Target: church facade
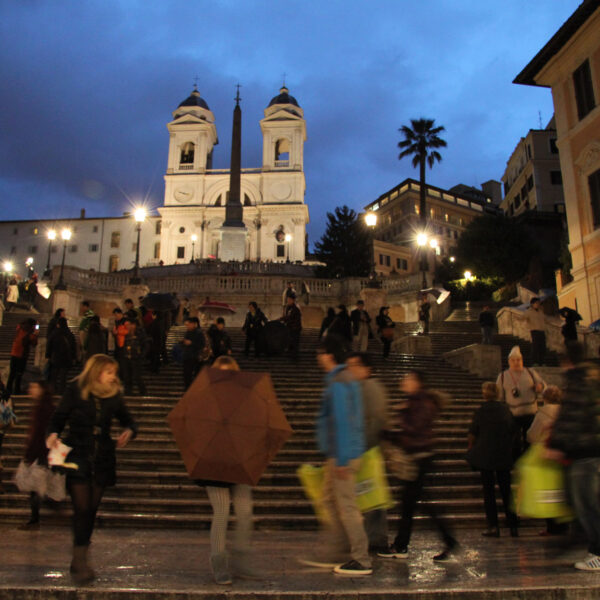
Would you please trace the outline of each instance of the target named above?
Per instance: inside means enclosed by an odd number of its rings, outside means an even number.
[[[170,136],[165,188],[164,206],[158,209],[162,218],[160,255],[165,264],[222,257],[221,239],[230,179],[229,170],[212,169],[213,151],[218,139],[214,115],[195,88],[192,93],[173,113],[173,119],[167,126]],[[243,220],[246,230],[245,259],[253,261],[304,261],[306,252],[305,241],[306,226],[309,220],[308,209],[304,201],[305,181],[303,162],[303,149],[306,138],[306,126],[302,109],[286,87],[282,87],[279,94],[271,100],[260,123],[263,139],[263,159],[260,168],[242,169],[240,198],[243,206]]]
[[[140,267],[188,263],[193,259],[222,259],[221,243],[222,227],[225,217],[225,205],[229,188],[229,170],[212,169],[212,153],[218,139],[214,115],[195,89],[173,112],[173,120],[168,123],[169,142],[163,206],[157,209],[159,214],[149,215],[141,226],[140,249]],[[305,182],[303,163],[303,148],[306,137],[306,127],[302,109],[285,87],[269,104],[260,123],[263,137],[263,163],[260,167],[241,170],[241,196],[246,237],[245,259],[279,262],[305,261],[305,226],[309,222],[308,208],[304,202]],[[16,272],[23,271],[25,261],[32,257],[37,273],[61,263],[63,245],[59,233],[67,227],[73,234],[65,248],[65,265],[105,272],[133,268],[136,251],[136,224],[130,213],[120,217],[87,218],[83,209],[80,217],[71,219],[58,214],[54,219],[0,221],[0,265],[12,264]],[[49,243],[48,232],[57,232],[57,240]]]

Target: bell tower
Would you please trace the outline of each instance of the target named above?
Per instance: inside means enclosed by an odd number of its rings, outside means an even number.
[[[199,202],[198,198],[200,193],[199,185],[201,178],[197,175],[203,175],[207,169],[212,169],[212,158],[213,148],[218,142],[215,119],[206,102],[195,87],[190,96],[179,104],[178,108],[173,113],[173,119],[167,126],[170,137],[167,168],[165,179],[165,205],[194,204]]]

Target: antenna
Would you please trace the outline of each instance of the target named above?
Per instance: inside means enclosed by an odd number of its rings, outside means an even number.
[[[543,129],[542,116],[542,114],[540,110],[538,110],[539,124],[539,128],[540,130]]]
[[[286,87],[286,73],[284,72],[282,77],[283,81],[282,87]]]

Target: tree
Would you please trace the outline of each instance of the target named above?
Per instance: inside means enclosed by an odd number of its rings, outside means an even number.
[[[364,224],[355,211],[346,206],[336,207],[334,213],[327,213],[327,224],[325,232],[319,241],[315,244],[316,256],[327,265],[319,270],[322,276],[331,277],[366,276],[370,269],[370,255],[371,235]]]
[[[442,158],[440,153],[435,149],[448,146],[446,142],[437,135],[446,129],[442,126],[434,127],[434,119],[421,118],[417,120],[411,119],[411,127],[403,125],[399,130],[405,138],[397,144],[401,151],[398,158],[400,160],[407,156],[413,156],[412,163],[413,167],[419,167],[420,195],[420,218],[424,231],[427,219],[426,210],[426,192],[425,183],[426,163],[431,169],[435,162],[441,162]]]
[[[473,220],[467,227],[458,240],[456,248],[456,255],[466,269],[470,270],[478,277],[499,277],[506,283],[514,283],[524,276],[527,272],[532,259],[538,254],[538,248],[527,229],[508,217],[492,215],[484,215]]]

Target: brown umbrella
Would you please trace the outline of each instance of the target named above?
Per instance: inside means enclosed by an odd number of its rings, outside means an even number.
[[[256,485],[265,469],[291,434],[292,430],[279,403],[269,374],[204,368],[168,416],[168,421],[190,477],[195,478]]]

